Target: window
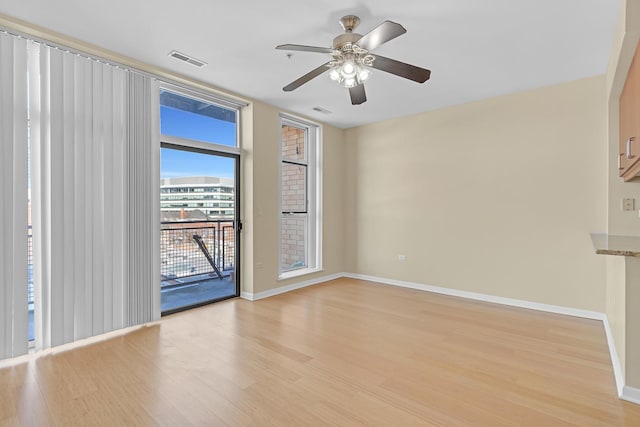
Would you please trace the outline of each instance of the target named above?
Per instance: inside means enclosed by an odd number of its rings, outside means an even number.
[[[161,308],[163,315],[237,296],[240,291],[239,262],[239,216],[240,150],[238,140],[239,110],[243,105],[205,93],[195,92],[186,88],[163,84],[160,93],[161,162],[160,177],[160,208]],[[228,193],[224,196],[228,209],[220,210],[221,187]]]
[[[320,177],[320,128],[316,125],[281,115],[280,149],[281,153],[280,174],[280,205],[279,250],[280,278],[286,278],[320,270],[321,266],[320,233],[321,229],[320,216],[320,193],[319,189]]]
[[[182,93],[162,89],[160,93],[160,131],[163,135],[216,144],[232,147],[238,147],[238,110],[234,108],[228,108],[197,97],[186,96]]]

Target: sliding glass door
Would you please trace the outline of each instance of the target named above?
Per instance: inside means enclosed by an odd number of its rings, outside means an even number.
[[[229,298],[239,296],[240,282],[239,274],[240,190],[239,105],[211,95],[163,83],[160,93],[161,170],[160,201],[161,232],[160,236],[161,268],[161,314],[167,314]]]
[[[163,144],[161,151],[161,185],[160,189],[161,215],[161,303],[163,315],[169,313],[233,297],[239,296],[238,267],[238,249],[239,175],[237,155],[168,144]]]

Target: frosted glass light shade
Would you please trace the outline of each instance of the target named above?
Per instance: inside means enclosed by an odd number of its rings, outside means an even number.
[[[366,67],[365,66],[361,66],[360,68],[359,66],[358,76],[360,81],[363,82],[367,80],[370,76],[371,75],[371,71]]]
[[[346,88],[351,88],[363,83],[365,81],[369,79],[372,73],[371,69],[358,60],[348,59],[334,62],[328,73],[331,80],[341,85]]]

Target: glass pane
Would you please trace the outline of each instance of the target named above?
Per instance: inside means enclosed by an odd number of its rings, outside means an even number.
[[[209,154],[175,149],[161,148],[161,186],[160,190],[161,210],[161,307],[163,312],[172,311],[237,295],[235,274],[236,260],[236,234],[234,226],[235,217],[236,189],[235,175],[236,159]]]
[[[305,131],[304,129],[283,125],[282,128],[282,159],[303,161],[306,160],[306,154]]]
[[[282,208],[282,212],[306,212],[306,171],[307,167],[303,165],[291,164],[282,162],[282,181],[281,186]]]
[[[281,237],[280,241],[281,249],[281,272],[307,267],[306,241],[307,231],[307,215],[284,215],[281,220]]]
[[[236,132],[237,112],[233,110],[164,90],[160,94],[160,111],[161,133],[166,135],[229,146],[237,146]]]

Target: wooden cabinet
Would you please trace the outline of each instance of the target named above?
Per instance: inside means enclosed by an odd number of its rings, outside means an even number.
[[[619,165],[620,175],[626,182],[640,175],[640,43],[637,48],[630,68],[627,77],[623,91],[620,98],[620,163]]]

